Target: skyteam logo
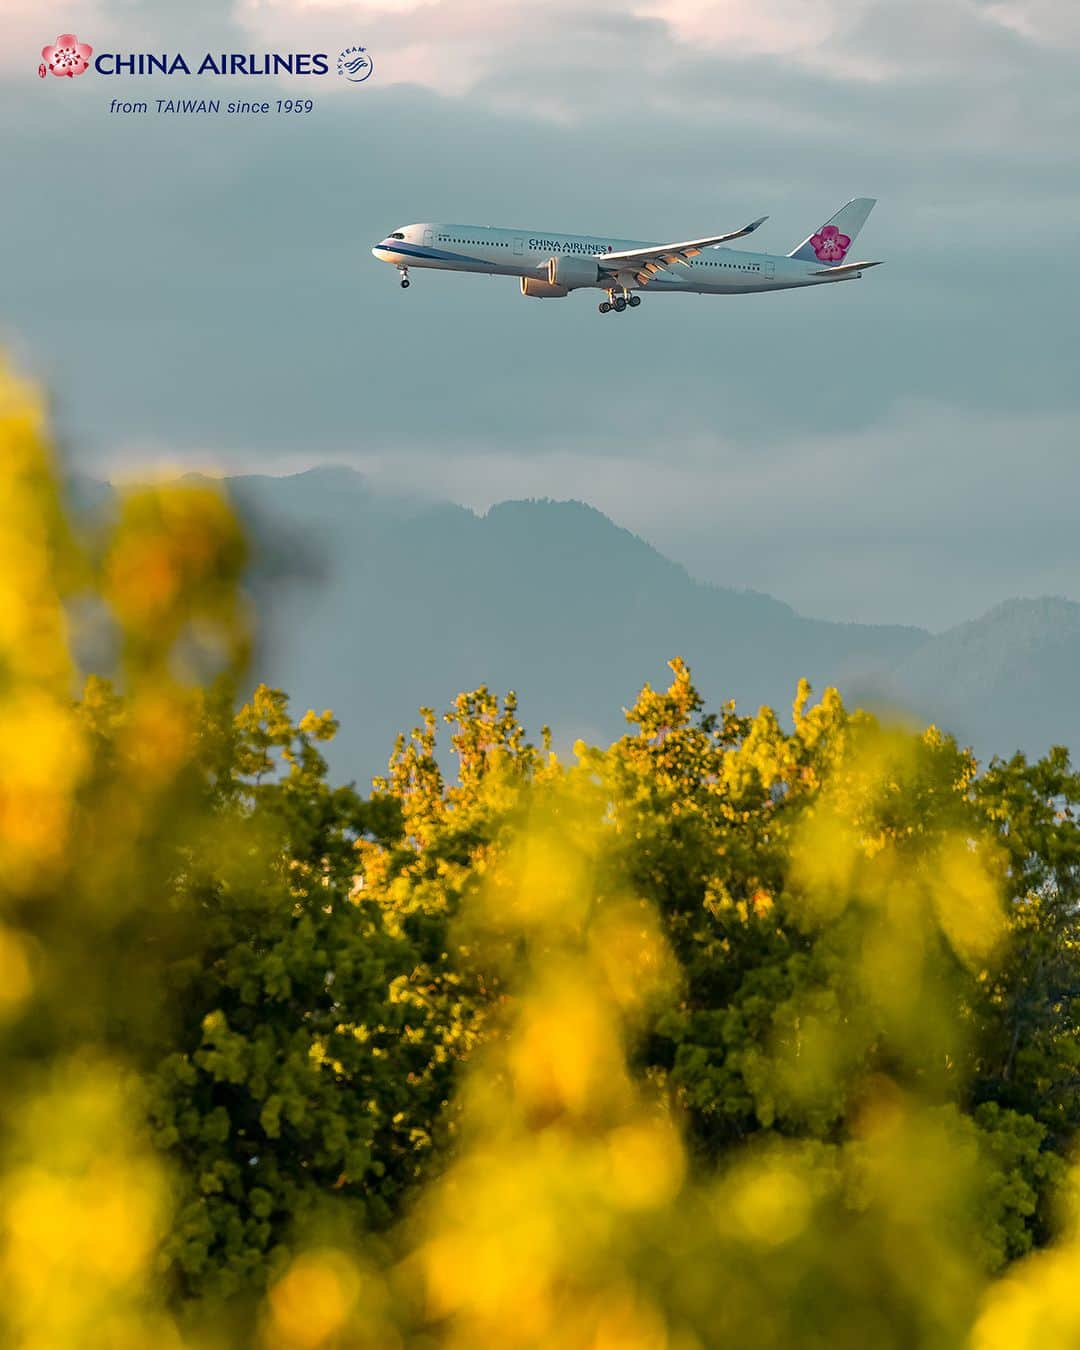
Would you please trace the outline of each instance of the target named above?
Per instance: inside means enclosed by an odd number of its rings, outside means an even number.
[[[373,62],[363,46],[352,46],[343,50],[339,56],[337,64],[337,73],[352,83],[361,83],[370,78],[374,70]]]

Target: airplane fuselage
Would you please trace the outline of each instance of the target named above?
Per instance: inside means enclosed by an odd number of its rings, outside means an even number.
[[[404,226],[372,249],[374,257],[403,269],[422,268],[518,278],[536,288],[525,293],[541,294],[552,257],[588,260],[608,254],[653,247],[646,241],[548,231],[437,223],[420,223]],[[619,290],[646,290],[651,295],[664,293],[745,294],[827,284],[859,277],[861,273],[848,271],[837,276],[822,275],[823,263],[720,246],[706,248],[697,256],[659,272],[643,288],[632,271],[615,272]],[[611,290],[611,275],[573,283],[569,289],[588,288]]]

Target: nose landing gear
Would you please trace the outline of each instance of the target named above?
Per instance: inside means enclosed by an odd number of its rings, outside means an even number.
[[[400,284],[402,289],[406,289],[411,285],[408,275],[408,266],[399,266],[398,270],[401,275],[401,279]]]
[[[624,289],[621,295],[616,295],[614,290],[608,292],[608,300],[600,303],[598,307],[600,313],[604,314],[614,311],[620,313],[624,312],[628,307],[637,308],[641,303],[640,295],[630,293]]]

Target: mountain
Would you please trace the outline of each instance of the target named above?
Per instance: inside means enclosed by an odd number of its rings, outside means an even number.
[[[684,656],[710,707],[733,697],[745,711],[768,703],[787,715],[799,677],[806,676],[817,691],[836,683],[851,701],[937,722],[985,755],[1080,741],[1080,720],[1071,691],[1080,667],[1080,606],[1064,600],[1011,600],[977,620],[935,636],[917,628],[808,620],[769,595],[702,584],[641,539],[581,502],[505,501],[482,515],[450,503],[374,491],[362,476],[347,468],[321,468],[288,477],[246,476],[228,479],[228,489],[256,544],[251,581],[261,635],[252,675],[288,690],[295,709],[332,707],[342,724],[330,755],[336,774],[363,782],[384,769],[395,734],[415,725],[420,704],[445,709],[457,692],[485,683],[495,691],[518,690],[523,720],[533,737],[548,723],[561,749],[579,737],[606,741],[625,729],[623,714],[644,682],[666,683],[668,658]]]
[[[789,709],[798,677],[805,674],[817,688],[896,664],[927,641],[917,629],[808,621],[769,596],[700,584],[641,539],[580,502],[506,501],[480,516],[456,506],[374,496],[362,478],[345,470],[319,470],[285,479],[255,477],[232,479],[230,489],[261,547],[253,584],[265,635],[258,670],[306,705],[331,706],[343,721],[335,767],[364,775],[382,769],[395,731],[413,726],[420,703],[443,709],[457,692],[484,683],[497,691],[518,690],[525,722],[535,736],[546,722],[563,748],[579,737],[609,740],[626,728],[621,708],[632,703],[643,681],[667,682],[666,660],[683,655],[710,704],[732,697],[750,709],[765,703]]]
[[[895,664],[881,682],[882,691],[894,701],[936,721],[982,753],[1010,754],[1019,747],[1037,755],[1056,743],[1080,748],[1080,605],[1062,598],[1045,597],[1036,599],[1013,599],[1003,602],[978,619],[958,625],[922,644]]]

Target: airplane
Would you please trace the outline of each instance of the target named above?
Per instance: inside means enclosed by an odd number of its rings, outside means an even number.
[[[863,271],[882,264],[868,261],[846,262],[847,254],[877,200],[856,197],[785,257],[722,247],[729,241],[754,233],[769,217],[762,217],[737,230],[715,236],[667,244],[654,244],[608,237],[472,225],[421,223],[400,227],[371,249],[375,257],[398,268],[403,289],[410,287],[409,269],[420,268],[519,277],[521,294],[535,298],[562,298],[583,287],[604,290],[608,297],[598,305],[600,313],[621,312],[641,305],[641,293],[748,294],[860,279]]]

